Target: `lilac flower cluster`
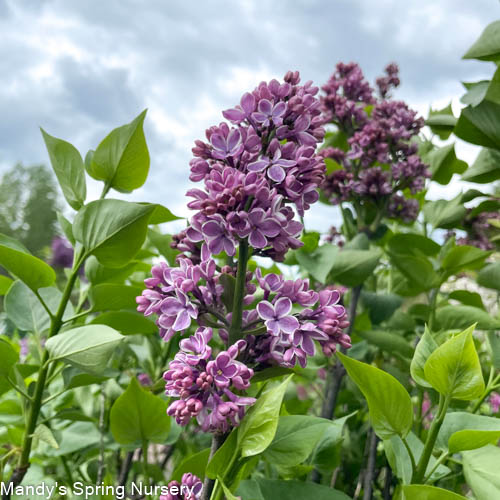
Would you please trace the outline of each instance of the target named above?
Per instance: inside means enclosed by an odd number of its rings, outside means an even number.
[[[467,235],[455,239],[458,245],[467,245],[474,246],[483,250],[494,250],[496,247],[493,238],[500,233],[490,222],[492,220],[500,220],[500,212],[483,212],[473,215],[473,209],[468,208],[464,218],[461,223]],[[448,231],[446,237],[447,239],[456,235],[456,231]]]
[[[195,322],[200,326],[193,337],[181,340],[181,348],[165,375],[167,395],[180,397],[169,406],[168,413],[184,426],[195,416],[203,429],[213,431],[226,429],[230,425],[237,425],[246,407],[254,401],[235,394],[231,389],[242,391],[247,388],[254,371],[273,365],[292,367],[297,364],[306,367],[307,357],[316,354],[315,341],[320,345],[324,354],[330,355],[336,351],[336,346],[350,347],[350,338],[343,331],[348,325],[344,307],[339,304],[340,294],[335,290],[324,290],[318,293],[310,289],[308,280],[285,280],[282,276],[272,273],[263,276],[259,269],[254,273],[248,272],[243,302],[248,308],[243,311],[241,331],[243,339],[213,357],[209,342],[212,337],[212,328],[218,329],[220,338],[227,344],[232,311],[225,306],[223,279],[231,277],[232,270],[228,265],[218,270],[214,259],[209,259],[195,265],[188,258],[180,257],[178,268],[172,268],[163,262],[153,267],[152,276],[145,281],[147,287],[137,299],[138,310],[146,315],[156,314],[160,334],[167,342],[178,332],[184,333]]]
[[[211,347],[207,344],[212,337],[212,329],[200,327],[193,336],[182,340],[180,344],[180,350],[170,364],[169,369],[164,375],[166,383],[166,395],[173,397],[179,397],[168,408],[167,413],[176,419],[177,424],[186,425],[195,416],[202,430],[214,432],[226,432],[233,426],[237,426],[244,415],[245,407],[254,403],[256,399],[237,395],[230,389],[242,391],[249,387],[253,371],[244,364],[236,359],[246,347],[244,339],[229,347],[227,351],[221,351],[213,358]]]
[[[303,245],[298,238],[303,228],[301,223],[294,219],[295,211],[301,215],[320,197],[317,190],[325,177],[325,159],[314,150],[324,136],[318,91],[310,82],[300,86],[299,73],[287,72],[283,84],[275,80],[261,84],[251,93],[245,93],[237,107],[225,111],[223,115],[232,124],[224,123],[206,130],[207,142],[196,141],[191,162],[191,181],[203,183],[203,189],[190,189],[187,194],[192,199],[187,206],[196,211],[186,230],[173,239],[173,246],[181,252],[177,257],[178,267],[170,267],[164,262],[152,267],[152,277],[145,280],[146,288],[137,300],[138,310],[147,316],[155,313],[160,335],[167,342],[177,333],[183,334],[194,324],[199,326],[193,336],[180,341],[180,349],[164,375],[167,395],[177,398],[166,411],[181,425],[186,425],[195,417],[203,430],[218,433],[238,425],[246,410],[255,400],[244,395],[254,373],[273,364],[291,368],[298,363],[305,368],[308,356],[315,355],[317,342],[326,355],[331,355],[338,346],[350,347],[350,338],[343,331],[348,325],[338,291],[328,289],[318,293],[310,289],[308,280],[286,280],[280,275],[247,271],[247,252],[283,261],[286,251]],[[215,329],[226,348],[216,354],[209,345]],[[213,257],[223,252],[228,256],[227,265],[219,268]],[[232,262],[238,246],[239,250],[237,270]]]
[[[190,166],[191,170],[190,180],[203,183],[203,189],[190,189],[186,195],[194,199],[187,205],[197,212],[191,220],[189,229],[175,242],[180,250],[193,250],[193,245],[205,241],[211,254],[224,252],[233,257],[239,240],[246,239],[255,252],[281,260],[288,249],[302,246],[298,238],[303,226],[294,219],[293,205],[301,216],[319,197],[317,189],[324,179],[325,169],[323,159],[315,153],[316,146],[324,137],[319,99],[315,97],[319,89],[310,82],[299,86],[300,78],[298,72],[288,72],[280,84],[276,79],[268,83],[263,82],[251,93],[246,93],[236,107],[223,112],[224,117],[232,124],[222,123],[206,130],[207,142],[196,141]]]
[[[347,65],[340,63],[329,81],[323,88],[326,94],[321,100],[325,122],[335,124],[340,132],[346,135],[348,146],[347,151],[330,147],[323,149],[322,156],[334,160],[339,167],[328,175],[322,187],[325,194],[332,203],[347,201],[355,203],[358,207],[368,203],[386,216],[410,222],[416,218],[419,208],[417,200],[407,196],[416,194],[424,188],[426,178],[430,176],[427,166],[422,163],[417,153],[417,145],[412,140],[424,126],[424,121],[403,102],[386,99],[390,90],[399,85],[398,68],[394,63],[386,68],[387,76],[377,79],[377,85],[382,99],[376,99],[374,93],[365,80],[359,66],[353,63]],[[371,113],[366,112],[369,104]]]
[[[174,481],[169,482],[167,486],[169,493],[165,495],[160,495],[159,500],[200,500],[203,487],[203,482],[195,475],[190,473],[186,473],[182,475],[181,483]]]
[[[69,241],[63,237],[57,236],[52,240],[51,249],[52,253],[52,257],[50,263],[53,266],[57,268],[71,268],[73,264],[73,256],[74,252],[72,247]]]

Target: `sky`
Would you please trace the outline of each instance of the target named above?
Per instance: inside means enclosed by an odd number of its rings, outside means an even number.
[[[499,0],[314,0],[208,0],[202,1],[142,0],[0,0],[0,173],[20,161],[26,165],[49,163],[39,128],[74,144],[83,155],[95,147],[110,130],[129,121],[148,107],[145,130],[151,157],[150,175],[145,185],[127,199],[162,203],[179,215],[188,215],[184,193],[189,187],[189,162],[194,139],[203,139],[205,129],[222,121],[221,111],[234,106],[244,92],[251,90],[261,81],[282,77],[287,70],[300,70],[303,81],[312,80],[319,86],[325,83],[338,61],[357,61],[372,83],[388,62],[399,63],[402,83],[395,95],[426,116],[430,105],[441,108],[452,100],[455,112],[460,110],[461,81],[474,81],[490,77],[493,72],[491,63],[461,60],[461,56],[478,37],[486,25],[500,17]],[[329,207],[313,207],[305,221],[310,227],[323,228],[332,221]],[[450,197],[463,187],[455,181],[450,187],[432,190],[431,197]],[[459,157],[472,162],[478,149],[461,143],[457,147]],[[97,198],[100,188],[95,181],[89,184],[89,199]]]

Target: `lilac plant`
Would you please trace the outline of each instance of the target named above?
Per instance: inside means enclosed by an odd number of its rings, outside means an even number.
[[[196,500],[200,498],[202,493],[203,485],[202,481],[195,475],[190,473],[184,473],[180,483],[177,481],[170,481],[167,486],[169,493],[165,495],[160,495],[159,500]]]
[[[340,294],[335,290],[313,291],[307,279],[287,280],[275,273],[264,275],[260,269],[253,272],[246,269],[250,255],[270,257],[281,262],[287,251],[303,246],[299,238],[303,227],[294,214],[302,215],[319,198],[318,188],[325,178],[324,158],[314,150],[324,135],[318,90],[310,81],[301,86],[298,72],[287,72],[282,83],[275,80],[260,84],[253,92],[244,94],[239,105],[222,113],[228,121],[208,129],[205,134],[208,142],[196,141],[191,162],[191,181],[203,183],[203,187],[189,190],[189,207],[197,213],[190,219],[188,228],[174,239],[173,246],[182,252],[178,257],[178,267],[170,267],[164,262],[155,265],[142,295],[137,298],[138,310],[148,316],[155,313],[160,335],[165,341],[171,341],[177,332],[183,334],[196,324],[195,334],[180,341],[180,348],[164,376],[167,395],[177,398],[167,410],[181,426],[196,418],[203,431],[222,433],[239,424],[248,406],[256,401],[244,395],[254,373],[274,365],[291,368],[298,364],[305,368],[308,356],[315,356],[317,343],[326,355],[334,354],[337,344],[350,348],[350,338],[343,331],[348,325],[343,306],[339,304]],[[208,342],[221,345],[214,337],[214,330],[226,348],[215,352]],[[218,258],[223,252],[226,256],[226,265],[219,267]],[[232,260],[237,256],[237,266]]]
[[[339,63],[335,72],[323,87],[324,94],[321,98],[322,110],[325,123],[334,124],[347,143],[344,149],[329,146],[324,148],[320,154],[333,161],[334,166],[322,186],[325,195],[330,202],[336,204],[348,202],[353,205],[361,222],[366,222],[371,212],[377,212],[378,219],[384,216],[400,219],[407,223],[414,221],[418,215],[419,203],[413,196],[423,190],[426,178],[430,176],[428,169],[417,154],[417,143],[413,140],[424,126],[424,120],[420,117],[403,102],[390,99],[390,91],[399,85],[398,68],[394,63],[386,67],[386,76],[377,79],[378,94],[370,87],[358,65]]]

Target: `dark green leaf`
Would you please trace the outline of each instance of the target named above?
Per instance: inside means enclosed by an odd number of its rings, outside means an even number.
[[[129,311],[110,311],[99,315],[90,322],[94,324],[106,325],[118,331],[123,335],[146,334],[158,333],[158,327],[155,322],[145,317],[140,313]]]
[[[183,474],[188,472],[193,474],[197,476],[203,480],[205,476],[205,472],[209,457],[210,453],[210,448],[207,448],[186,458],[178,465],[174,471],[171,476],[171,480],[174,480],[180,482]]]
[[[402,500],[466,500],[466,498],[462,496],[447,490],[432,486],[426,485],[407,485],[403,487],[403,494],[404,496]]]
[[[103,283],[91,287],[89,294],[89,299],[91,303],[92,312],[103,311],[111,311],[125,309],[135,309],[137,305],[135,300],[137,296],[141,295],[142,289],[138,287],[108,283]]]
[[[495,289],[500,291],[500,262],[494,262],[496,263],[489,264],[479,271],[477,278],[478,284],[487,288]]]
[[[466,213],[466,210],[461,199],[461,194],[451,200],[439,200],[426,203],[423,209],[425,220],[431,224],[435,228],[452,228],[462,220]]]
[[[172,235],[166,234],[162,234],[149,228],[148,232],[148,236],[149,240],[152,244],[160,253],[167,261],[170,266],[174,266],[176,256],[181,252],[171,247],[172,239]]]
[[[483,265],[485,260],[491,253],[472,246],[464,245],[459,245],[451,248],[444,256],[441,263],[442,268],[447,272],[447,275],[455,274],[463,270],[476,269]]]
[[[500,328],[500,319],[497,319],[491,316],[485,311],[475,307],[463,305],[454,306],[449,306],[439,307],[436,312],[436,319],[441,328],[445,330],[463,329],[470,325],[472,322],[476,323],[479,330],[495,330]]]
[[[496,180],[500,179],[500,152],[492,149],[483,148],[474,162],[462,177],[463,180],[476,183],[487,184]]]
[[[388,247],[391,252],[399,254],[414,254],[416,250],[428,256],[436,255],[440,249],[440,245],[435,242],[431,239],[421,235],[410,233],[397,233],[388,241]]]
[[[462,174],[467,168],[467,163],[457,158],[455,153],[454,142],[440,148],[435,149],[425,156],[425,160],[429,165],[433,181],[434,180],[440,184],[447,185],[454,174]]]
[[[380,293],[377,294],[372,292],[363,291],[361,297],[362,304],[369,312],[370,319],[373,324],[379,324],[384,321],[389,319],[396,310],[402,305],[403,301],[402,297],[394,294]]]
[[[413,349],[409,343],[399,334],[381,330],[356,330],[356,333],[362,338],[366,340],[371,344],[376,346],[385,351],[399,354],[407,358],[411,358],[413,354]]]
[[[0,275],[0,295],[5,295],[8,291],[14,281],[6,276],[2,275]]]
[[[449,298],[456,300],[460,302],[465,305],[471,306],[485,310],[484,304],[483,304],[481,296],[476,292],[472,292],[465,290],[455,290],[448,295]]]
[[[155,209],[155,205],[142,205],[121,200],[103,199],[89,203],[76,215],[73,227],[74,236],[83,246],[87,253],[95,255],[101,264],[110,267],[122,267],[126,264],[137,254],[145,240],[149,220]]]
[[[9,342],[1,338],[0,339],[0,357],[1,361],[0,366],[0,375],[7,376],[11,368],[19,360],[19,355],[14,349]]]

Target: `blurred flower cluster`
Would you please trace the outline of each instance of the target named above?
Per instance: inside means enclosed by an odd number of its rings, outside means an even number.
[[[322,88],[321,106],[325,124],[335,124],[345,143],[343,148],[327,146],[320,152],[323,157],[334,161],[329,163],[334,165],[322,186],[323,192],[331,203],[349,202],[354,204],[358,210],[377,212],[385,216],[411,222],[416,219],[419,209],[419,202],[411,196],[423,190],[426,180],[430,175],[426,165],[422,163],[417,153],[417,143],[411,140],[416,137],[424,124],[424,120],[420,117],[403,102],[390,99],[390,91],[399,85],[398,67],[391,63],[386,69],[386,76],[377,79],[378,94],[370,87],[358,65],[339,63],[335,72]]]

